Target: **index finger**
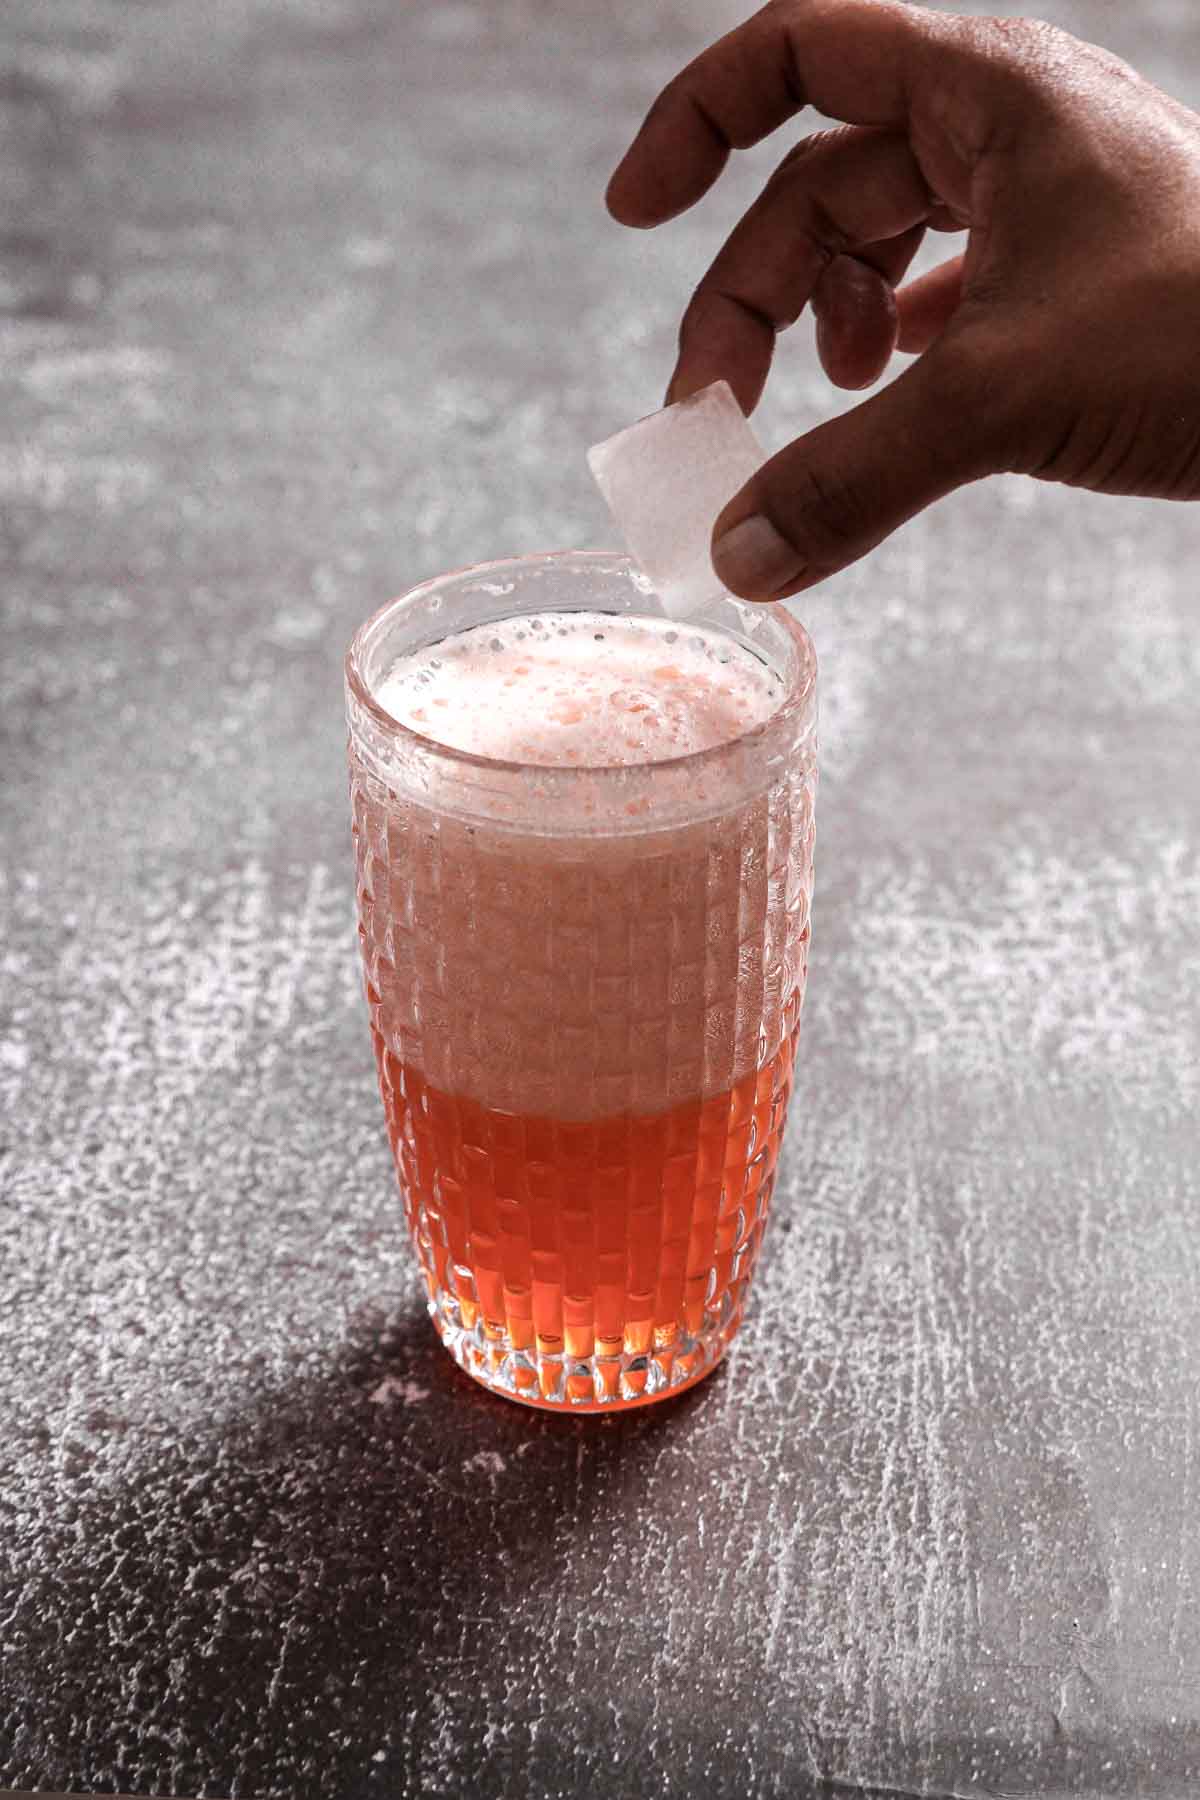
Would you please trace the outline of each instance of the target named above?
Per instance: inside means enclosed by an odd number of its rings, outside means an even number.
[[[653,104],[639,132],[610,181],[606,203],[616,220],[645,228],[662,222],[694,204],[718,178],[731,150],[757,143],[808,104],[845,123],[901,128],[908,122],[911,95],[932,38],[949,21],[896,0],[776,0],[708,48],[669,83]]]

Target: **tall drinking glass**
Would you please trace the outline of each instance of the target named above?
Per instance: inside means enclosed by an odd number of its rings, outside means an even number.
[[[478,625],[578,612],[660,619],[658,602],[624,556],[570,551],[486,565],[429,581],[382,609],[357,632],[346,659],[349,745],[361,949],[382,1098],[406,1214],[438,1333],[465,1371],[499,1393],[538,1406],[579,1411],[624,1409],[675,1393],[711,1371],[737,1331],[762,1238],[785,1120],[807,967],[816,774],[816,666],[810,639],[787,611],[722,600],[676,628],[682,649],[691,634],[718,635],[731,680],[748,657],[778,685],[778,707],[761,724],[716,747],[660,761],[588,767],[502,760],[450,748],[389,716],[376,695],[402,660]]]

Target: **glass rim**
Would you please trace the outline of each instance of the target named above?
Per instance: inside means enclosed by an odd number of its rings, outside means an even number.
[[[764,719],[720,743],[678,755],[639,763],[545,764],[486,755],[451,746],[398,720],[378,703],[361,666],[370,636],[398,611],[441,587],[474,577],[487,577],[554,563],[591,563],[636,572],[635,560],[623,551],[588,549],[561,549],[497,558],[466,565],[431,576],[384,603],[357,626],[344,657],[345,684],[357,705],[365,709],[380,730],[399,744],[406,743],[441,764],[522,776],[543,770],[553,773],[556,786],[570,786],[579,781],[618,777],[627,780],[636,772],[681,771],[705,765],[748,744],[778,734],[812,705],[817,675],[816,652],[807,630],[782,602],[769,607],[798,653],[801,673],[778,707]],[[730,602],[748,609],[757,605],[728,595]],[[688,618],[673,621],[681,631],[688,629]]]

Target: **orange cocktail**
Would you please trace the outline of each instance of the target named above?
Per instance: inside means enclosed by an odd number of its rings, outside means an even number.
[[[402,1193],[439,1333],[465,1369],[500,1392],[536,1404],[576,1410],[621,1408],[675,1392],[713,1368],[738,1327],[769,1204],[790,1088],[809,937],[815,773],[815,667],[809,640],[787,613],[720,602],[686,625],[670,622],[622,557],[571,553],[490,566],[430,583],[378,614],[357,636],[347,663],[361,942],[381,1088]]]

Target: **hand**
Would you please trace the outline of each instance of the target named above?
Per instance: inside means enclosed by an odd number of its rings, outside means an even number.
[[[754,145],[808,103],[847,125],[805,139],[790,152],[720,251],[684,313],[670,400],[725,376],[747,413],[758,403],[778,334],[812,303],[822,361],[832,381],[852,389],[876,380],[896,347],[919,356],[896,380],[850,411],[806,434],[769,461],[724,510],[714,526],[714,565],[735,594],[763,601],[797,593],[860,557],[918,511],[958,486],[993,472],[1014,471],[1110,493],[1200,499],[1200,119],[1105,52],[1036,21],[951,17],[888,0],[776,0],[698,57],[660,95],[608,187],[609,210],[626,225],[652,226],[691,206],[716,180],[732,148]],[[927,228],[967,232],[965,254],[895,292]]]

